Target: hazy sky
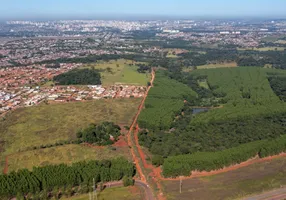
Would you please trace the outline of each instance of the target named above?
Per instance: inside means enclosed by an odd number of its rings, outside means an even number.
[[[286,17],[286,0],[0,0],[0,18],[15,18],[46,17],[57,18],[65,17],[80,17],[84,18],[89,17],[91,18],[97,16],[112,17],[132,15],[161,16],[207,16],[240,16],[244,17],[253,16],[260,16],[265,17],[269,16],[280,17]]]

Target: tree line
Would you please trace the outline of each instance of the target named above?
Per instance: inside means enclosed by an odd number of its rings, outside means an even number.
[[[275,93],[282,101],[286,102],[286,76],[280,76],[277,74],[269,74],[268,80],[269,80],[270,85],[272,89]]]
[[[278,154],[286,151],[286,137],[285,135],[276,139],[270,140],[263,140],[249,143],[238,146],[237,147],[221,151],[213,152],[199,152],[192,154],[183,155],[175,156],[171,156],[164,160],[163,169],[163,175],[166,177],[175,177],[183,175],[187,176],[191,175],[191,172],[195,170],[200,171],[208,171],[221,169],[235,164],[243,162],[258,155],[261,158]]]
[[[75,187],[79,186],[82,188],[89,188],[93,186],[93,183],[97,184],[100,182],[116,181],[120,180],[124,177],[133,177],[135,173],[135,166],[124,158],[119,158],[113,160],[91,161],[86,161],[75,163],[69,166],[65,164],[44,166],[45,167],[34,167],[32,171],[26,169],[22,169],[16,172],[12,172],[7,175],[0,175],[0,195],[1,199],[9,199],[15,197],[22,199],[32,197],[30,198],[35,199],[39,193],[43,193],[42,199],[50,199],[53,192],[56,194],[69,188],[70,190]],[[128,182],[131,178],[127,178]]]
[[[270,139],[277,138],[281,135],[285,134],[286,130],[286,113],[279,113],[260,116],[256,116],[217,121],[206,123],[190,123],[197,117],[193,113],[193,108],[186,103],[183,108],[177,112],[177,114],[169,129],[165,130],[160,130],[160,126],[154,129],[148,128],[142,130],[138,135],[140,144],[148,148],[151,153],[155,155],[160,155],[166,158],[170,156],[195,153],[201,151],[218,151],[238,146],[241,144],[257,141],[264,139]]]

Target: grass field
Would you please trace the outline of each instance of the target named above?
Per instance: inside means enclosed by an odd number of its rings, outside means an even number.
[[[2,143],[1,144],[2,156],[24,150],[28,147],[44,145],[49,144],[53,144],[58,141],[63,140],[74,139],[78,130],[85,127],[91,123],[99,123],[103,121],[112,121],[118,124],[123,124],[130,125],[133,117],[140,103],[141,99],[110,99],[108,100],[99,100],[87,102],[80,102],[61,104],[42,105],[26,108],[18,109],[7,116],[6,119],[1,121],[0,130]]]
[[[280,38],[284,38],[280,36],[268,36],[264,38],[263,37],[262,41],[267,42],[274,42],[280,39]]]
[[[136,187],[118,187],[114,188],[108,188],[103,191],[99,193],[98,192],[97,200],[143,200],[144,198],[144,191],[141,191],[141,189]],[[89,199],[89,195],[87,194],[83,194],[85,195],[81,195],[68,198],[60,198],[63,200],[87,200]]]
[[[178,58],[178,56],[171,53],[168,53],[166,57],[169,58]]]
[[[44,149],[40,149],[23,152],[17,153],[9,156],[9,162],[8,168],[10,172],[14,170],[16,171],[19,169],[26,168],[31,170],[35,166],[43,166],[51,164],[59,164],[63,163],[68,164],[85,160],[94,160],[111,159],[119,157],[124,157],[132,160],[129,152],[128,147],[117,147],[116,150],[112,150],[108,147],[101,148],[97,148],[97,149],[77,144],[71,144],[67,145],[49,148]]]
[[[237,63],[235,62],[231,62],[229,63],[223,63],[213,64],[209,64],[205,65],[197,66],[197,69],[206,69],[221,68],[228,68],[237,67]]]
[[[237,67],[237,66],[236,62],[232,62],[230,63],[224,63],[212,64],[197,66],[197,69],[209,69],[222,68],[226,68]]]
[[[274,43],[282,44],[286,44],[286,40],[279,40]]]
[[[51,80],[49,81],[48,81],[42,84],[41,86],[44,87],[50,87],[56,84],[55,83],[55,82]]]
[[[198,81],[199,86],[207,89],[210,89],[208,84],[207,81],[208,80],[202,80]]]
[[[146,86],[149,81],[150,81],[151,75],[148,73],[144,74],[140,73],[137,72],[138,67],[136,66],[136,62],[134,62],[134,67],[133,65],[129,66],[129,64],[133,64],[133,61],[121,59],[119,60],[114,60],[107,62],[100,61],[96,63],[83,66],[83,68],[89,68],[94,67],[95,69],[99,69],[101,72],[101,79],[104,86],[107,86],[117,84],[121,84],[119,83],[126,84],[139,85]]]
[[[192,123],[213,121],[214,120],[219,121],[233,118],[246,117],[252,117],[256,115],[267,114],[271,114],[278,112],[286,111],[286,104],[279,99],[272,90],[267,79],[267,72],[277,73],[282,71],[271,69],[267,69],[252,67],[240,67],[238,68],[205,69],[189,72],[195,75],[206,75],[209,85],[218,88],[214,91],[225,93],[226,97],[227,103],[223,105],[223,108],[218,109],[214,109],[205,113],[202,113],[196,116],[192,121]],[[249,95],[248,97],[244,97],[244,95]]]
[[[239,48],[236,50],[243,51],[249,50],[258,51],[283,51],[286,49],[283,47],[262,47],[260,48]]]
[[[193,50],[188,51],[191,53],[194,52],[201,54],[206,54],[208,52],[205,51]]]
[[[286,184],[286,157],[270,161],[254,164],[234,171],[228,172],[221,174],[208,177],[204,177],[191,179],[187,180],[183,180],[182,185],[182,194],[179,193],[179,181],[165,181],[163,182],[165,193],[169,200],[173,200],[177,199],[184,200],[203,200],[207,199],[218,200],[229,200],[238,199],[250,194],[259,193],[279,187]]]

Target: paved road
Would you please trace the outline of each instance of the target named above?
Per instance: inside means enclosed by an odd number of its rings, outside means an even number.
[[[263,193],[255,196],[245,198],[242,200],[285,200],[286,198],[286,187],[284,187],[279,189],[278,189]]]
[[[141,181],[137,180],[135,180],[135,186],[137,186],[143,188],[145,192],[145,199],[148,200],[155,200],[154,196],[153,195],[152,189],[145,183]],[[107,187],[118,187],[123,186],[123,184],[120,180],[120,182],[114,182],[103,184]]]

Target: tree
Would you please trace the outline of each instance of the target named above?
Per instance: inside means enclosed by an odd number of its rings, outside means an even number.
[[[121,128],[117,125],[116,125],[112,122],[104,122],[98,125],[92,124],[91,124],[85,129],[77,133],[77,137],[83,142],[91,143],[99,145],[108,145],[112,144],[116,141],[117,141],[121,133]]]
[[[152,158],[152,164],[158,167],[159,166],[163,164],[164,163],[164,159],[163,156],[159,155],[153,155]]]
[[[124,176],[122,180],[123,180],[123,183],[124,187],[131,186],[135,185],[134,184],[134,180],[130,177],[126,176]]]

